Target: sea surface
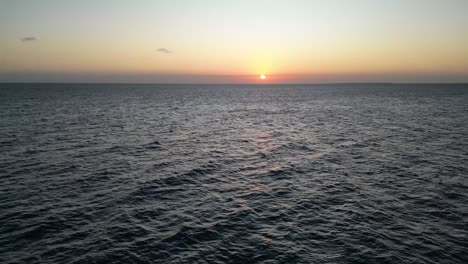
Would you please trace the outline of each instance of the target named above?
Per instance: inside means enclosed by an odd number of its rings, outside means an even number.
[[[426,84],[254,85],[154,85],[104,84],[0,84],[0,263],[327,263],[468,263],[468,85]]]

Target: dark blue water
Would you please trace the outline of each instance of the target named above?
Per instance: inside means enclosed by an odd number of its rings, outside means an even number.
[[[23,84],[0,84],[0,263],[468,263],[468,85],[392,85],[250,86]]]

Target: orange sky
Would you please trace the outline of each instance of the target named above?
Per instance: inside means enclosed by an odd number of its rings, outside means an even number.
[[[230,1],[202,0],[198,1],[93,1],[41,0],[0,1],[0,14],[4,19],[0,26],[1,48],[0,81],[50,81],[157,82],[258,83],[260,73],[269,77],[260,83],[353,82],[427,82],[464,82],[468,80],[468,19],[465,13],[468,8],[468,1],[456,0],[373,1],[369,0],[353,1],[336,0],[326,1],[300,0],[282,1],[276,0]]]

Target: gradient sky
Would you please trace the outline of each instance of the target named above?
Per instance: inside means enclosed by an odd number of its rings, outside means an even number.
[[[162,0],[158,1],[126,0],[0,0],[0,82],[164,82],[187,83],[298,83],[333,82],[468,82],[468,0],[330,0],[325,1],[303,0],[240,0],[234,1],[212,0]],[[257,77],[266,73],[267,79],[263,82]]]

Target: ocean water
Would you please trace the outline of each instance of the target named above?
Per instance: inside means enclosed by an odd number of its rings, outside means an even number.
[[[0,84],[0,263],[468,263],[468,85],[425,84],[415,85],[393,84],[343,85],[278,85],[274,86],[204,85]]]

